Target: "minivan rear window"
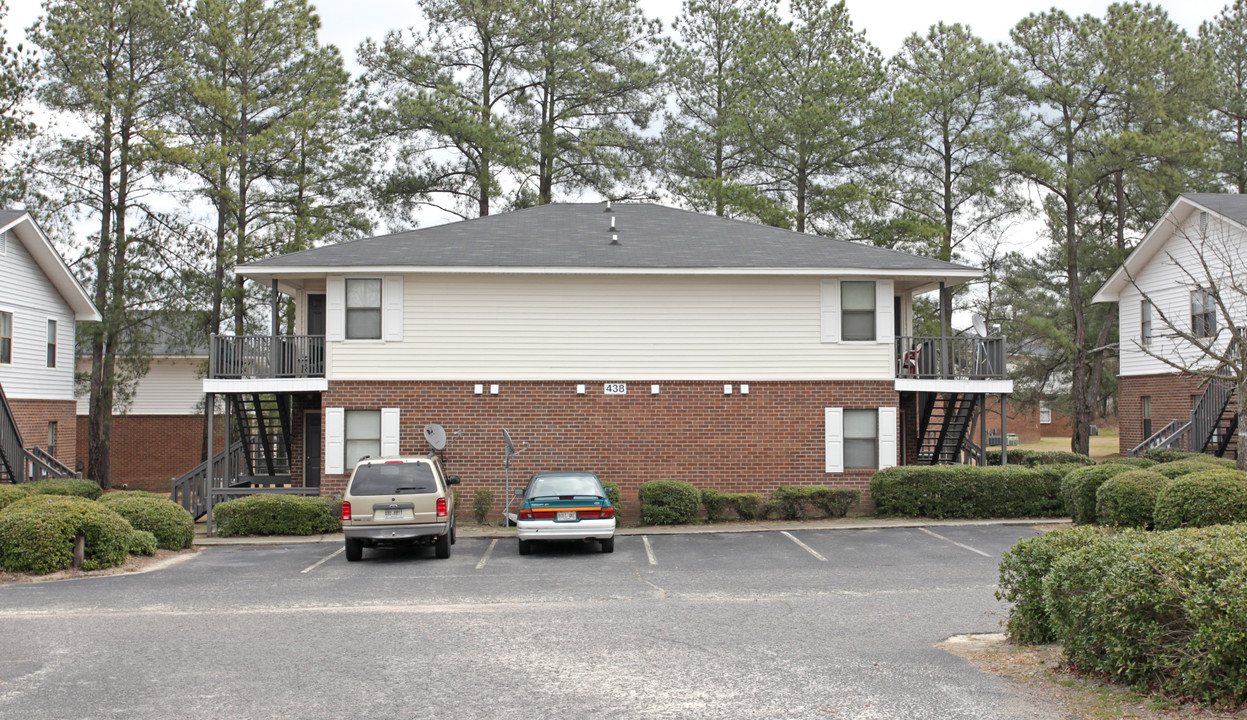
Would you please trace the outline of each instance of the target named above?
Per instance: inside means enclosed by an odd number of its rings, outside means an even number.
[[[355,495],[384,495],[434,493],[439,490],[430,464],[423,462],[404,462],[402,463],[373,463],[360,465],[356,468],[350,487],[350,494]]]

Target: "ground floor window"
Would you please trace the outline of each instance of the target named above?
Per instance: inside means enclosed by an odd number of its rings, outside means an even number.
[[[1147,439],[1153,434],[1152,423],[1152,398],[1149,396],[1144,396],[1140,398],[1141,406],[1141,412],[1143,431],[1143,438]]]
[[[874,468],[878,466],[878,410],[858,410],[844,409],[844,468]]]
[[[365,457],[379,457],[381,453],[381,410],[346,410],[345,418],[344,469],[349,473],[358,461]]]
[[[55,421],[48,422],[47,435],[47,449],[48,454],[54,457],[57,455],[57,439],[58,423]]]

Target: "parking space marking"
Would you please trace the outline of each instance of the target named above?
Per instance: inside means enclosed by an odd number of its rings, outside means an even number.
[[[657,563],[648,536],[643,535],[642,538],[649,565],[656,565]]]
[[[481,570],[485,565],[490,555],[498,542],[498,538],[494,538],[489,545],[484,554],[476,566],[475,570]]]
[[[938,534],[925,528],[919,528],[919,530],[929,535],[969,551],[976,553],[985,557],[992,557],[990,554],[964,544],[960,543]]]
[[[312,565],[302,570],[300,574],[304,574],[308,573],[344,551],[345,547],[339,547],[336,551],[318,561]]]
[[[787,531],[782,531],[780,532],[820,561],[827,562],[827,559],[812,548],[798,539]]]

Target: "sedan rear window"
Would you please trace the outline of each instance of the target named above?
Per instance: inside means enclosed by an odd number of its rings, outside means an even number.
[[[423,462],[405,462],[403,463],[380,463],[361,465],[356,468],[351,484],[350,491],[351,495],[382,495],[428,493],[436,493],[438,489],[431,465]]]
[[[593,476],[539,476],[533,479],[529,494],[532,498],[551,496],[603,496],[603,492],[599,483]]]

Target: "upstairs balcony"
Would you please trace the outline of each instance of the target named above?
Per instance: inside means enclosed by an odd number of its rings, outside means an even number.
[[[895,376],[898,389],[923,389],[920,381],[955,381],[991,385],[983,388],[984,392],[1000,392],[997,382],[1008,382],[1006,371],[1006,338],[999,336],[957,335],[949,337],[902,336],[896,338]],[[914,383],[906,382],[910,387],[902,387],[902,381],[918,381]]]
[[[208,375],[209,380],[251,380],[325,378],[325,337],[321,335],[212,335]]]

